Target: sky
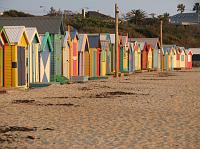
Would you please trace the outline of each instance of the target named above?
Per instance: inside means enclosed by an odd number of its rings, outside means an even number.
[[[171,16],[177,13],[177,6],[180,2],[186,5],[186,9],[185,12],[191,12],[193,7],[194,2],[200,2],[200,0],[0,0],[0,11],[8,10],[10,9],[14,9],[26,12],[33,14],[38,15],[46,14],[49,10],[51,6],[52,6],[57,9],[66,10],[70,10],[80,12],[82,8],[88,8],[88,10],[100,11],[102,13],[112,16],[114,16],[114,5],[117,1],[120,9],[120,14],[124,14],[129,11],[133,9],[140,9],[144,10],[147,14],[154,13],[158,15],[168,12]]]

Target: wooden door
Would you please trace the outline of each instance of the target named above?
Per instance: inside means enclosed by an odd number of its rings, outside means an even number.
[[[40,53],[40,82],[42,82],[46,83],[50,82],[50,52],[48,51],[44,51]]]
[[[3,87],[3,47],[0,42],[0,87]]]
[[[63,49],[63,71],[62,69],[63,73],[63,77],[64,76],[69,79],[69,67],[70,63],[69,56],[69,47],[67,47]]]
[[[25,48],[23,47],[18,47],[17,50],[17,60],[18,64],[17,62],[18,66],[18,86],[22,86],[26,84],[25,80],[26,76],[25,77],[26,72],[24,71],[26,71],[25,56]]]

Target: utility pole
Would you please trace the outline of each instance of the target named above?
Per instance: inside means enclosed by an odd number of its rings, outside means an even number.
[[[115,22],[116,26],[115,37],[115,76],[118,77],[119,70],[118,69],[118,53],[119,55],[118,50],[118,40],[119,42],[118,37],[119,39],[118,32],[118,23],[119,13],[119,9],[117,3],[115,5]]]
[[[162,51],[163,47],[163,21],[161,18],[160,27],[160,39],[161,47],[160,45],[161,51],[161,55],[160,53],[161,57],[161,70],[163,73],[163,68],[164,70],[163,65],[163,55]]]

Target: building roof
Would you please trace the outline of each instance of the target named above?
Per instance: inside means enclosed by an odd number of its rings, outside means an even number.
[[[88,37],[90,48],[100,48],[100,36],[97,34],[88,34]]]
[[[191,24],[197,24],[198,22],[198,17],[200,21],[200,15],[197,14],[199,13],[180,13],[178,14],[177,14],[173,16],[171,16],[169,22],[175,24],[184,24],[182,25],[186,24],[184,25]]]
[[[11,43],[15,43],[19,44],[22,36],[25,32],[25,38],[26,38],[28,43],[29,43],[26,31],[25,26],[4,26],[4,28],[10,42]]]
[[[34,27],[28,27],[27,29],[26,27],[27,37],[29,41],[30,44],[33,40],[35,36],[36,37],[38,41],[38,43],[40,43],[40,39],[36,28]]]
[[[84,51],[85,49],[85,45],[88,44],[88,48],[89,48],[89,44],[87,34],[79,34],[78,37],[79,35],[78,47],[78,51]]]
[[[50,49],[50,52],[54,51],[53,50],[52,42],[51,41],[50,35],[47,31],[45,34],[41,36],[41,39],[42,43],[41,41],[40,51],[44,51],[46,46],[46,44],[48,44]]]
[[[9,43],[9,40],[4,28],[2,27],[0,27],[0,39],[2,40],[3,44],[5,43]]]
[[[145,42],[150,45],[152,45],[150,46],[154,49],[158,48],[159,50],[159,38],[129,38],[130,43],[131,42],[135,41],[140,42]]]
[[[0,17],[0,26],[19,26],[32,27],[36,27],[38,31],[39,34],[46,34],[44,33],[49,32],[51,34],[64,34],[64,27],[62,17],[53,17],[43,16],[39,16],[37,17]]]
[[[63,46],[65,49],[68,43],[68,40],[71,40],[70,35],[71,34],[67,31],[65,31],[65,34],[63,44]]]
[[[196,55],[200,55],[200,48],[190,48],[189,50],[193,51],[192,52],[192,54]]]
[[[76,30],[72,32],[70,32],[70,35],[71,39],[74,39],[76,36],[78,40],[79,36],[78,38],[78,31]]]

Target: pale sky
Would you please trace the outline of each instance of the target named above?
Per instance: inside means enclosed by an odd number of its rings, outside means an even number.
[[[170,13],[170,15],[173,15],[177,13],[177,6],[180,2],[186,5],[186,9],[185,12],[191,12],[193,7],[194,2],[200,2],[200,0],[0,0],[0,11],[8,10],[10,9],[14,9],[31,13],[37,15],[41,15],[47,12],[51,6],[52,6],[57,9],[66,10],[64,9],[69,10],[81,12],[82,8],[86,7],[90,8],[87,10],[93,10],[97,11],[98,10],[103,13],[107,14],[111,16],[114,16],[114,5],[116,1],[118,1],[120,9],[120,14],[125,13],[133,9],[141,9],[147,12],[147,14],[154,13],[158,15],[162,14],[166,12]],[[40,7],[40,6],[45,6],[41,8]]]

